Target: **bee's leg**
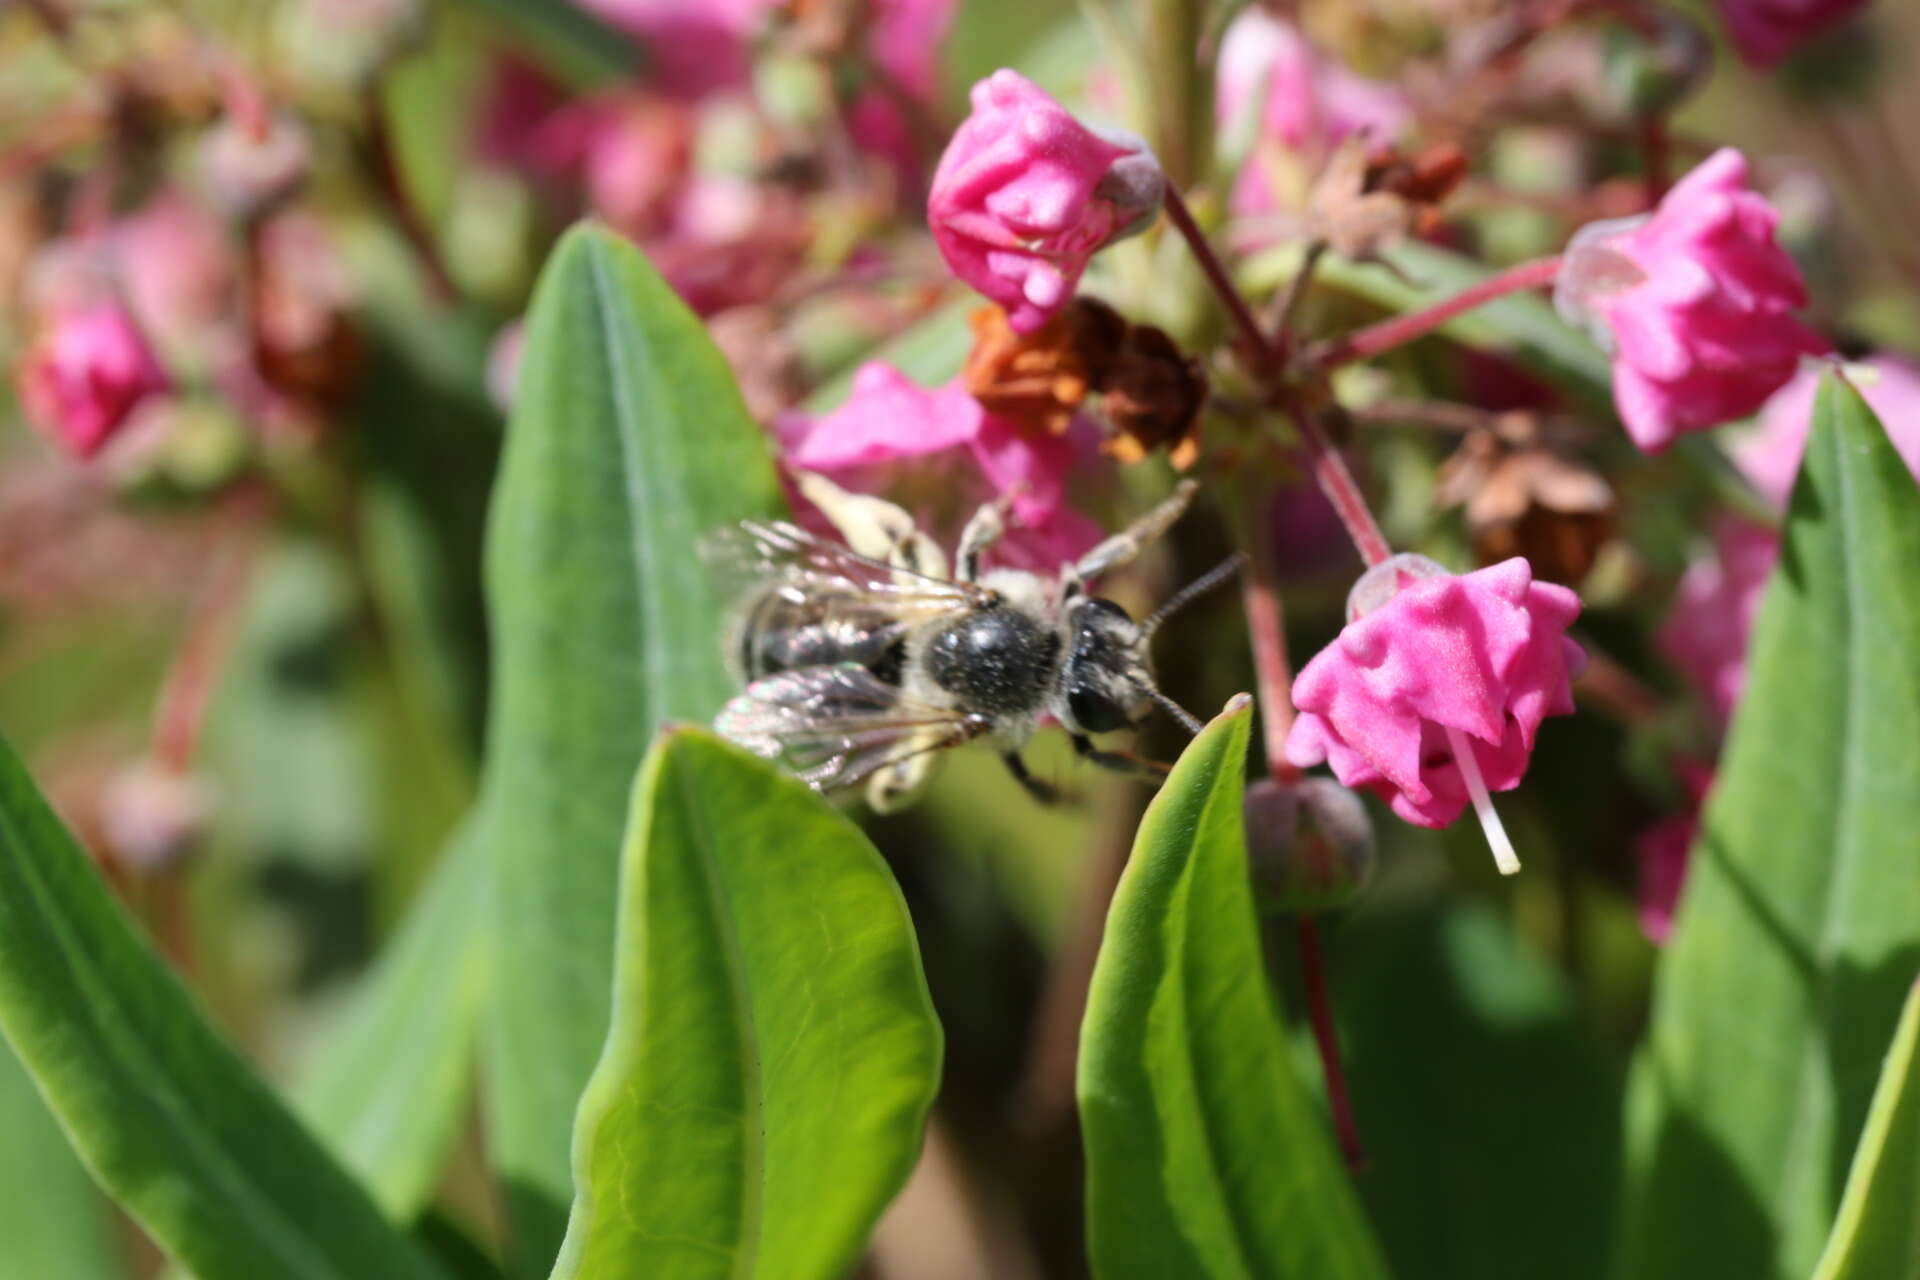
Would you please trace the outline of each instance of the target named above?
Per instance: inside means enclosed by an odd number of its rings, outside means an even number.
[[[1073,584],[1097,578],[1110,571],[1130,563],[1148,545],[1163,534],[1185,511],[1198,487],[1197,481],[1187,479],[1180,482],[1170,497],[1137,519],[1124,530],[1107,538],[1088,552],[1071,568],[1068,578]]]
[[[922,745],[916,750],[912,744],[904,748],[912,752],[883,766],[868,779],[865,797],[872,811],[883,814],[895,812],[906,807],[915,800],[934,770],[937,757]]]
[[[1004,534],[1007,514],[1014,498],[1009,493],[981,506],[970,519],[963,531],[956,552],[956,579],[962,582],[973,582],[979,579],[982,555]]]
[[[1002,758],[1009,772],[1034,800],[1042,804],[1054,804],[1062,799],[1059,790],[1052,785],[1033,776],[1017,751],[1002,752]]]
[[[1071,739],[1076,753],[1079,757],[1105,769],[1137,776],[1163,778],[1171,771],[1170,765],[1148,760],[1129,753],[1107,751],[1097,748],[1090,738],[1082,734],[1074,734]]]
[[[820,474],[796,470],[793,479],[802,496],[819,508],[855,553],[930,577],[945,578],[947,570],[945,556],[931,539],[918,530],[911,515],[902,508],[881,498],[849,492]]]

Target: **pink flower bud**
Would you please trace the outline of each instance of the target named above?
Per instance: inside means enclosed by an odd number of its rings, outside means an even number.
[[[1650,216],[1590,224],[1575,235],[1566,253],[1554,300],[1564,316],[1587,323],[1612,356],[1615,405],[1632,440],[1648,453],[1662,450],[1681,432],[1708,428],[1751,413],[1795,374],[1801,356],[1825,351],[1828,344],[1791,314],[1807,300],[1797,265],[1774,238],[1779,215],[1764,198],[1747,188],[1747,160],[1734,149],[1721,149],[1676,184]]]
[[[1778,536],[1761,525],[1728,517],[1715,525],[1713,550],[1694,559],[1683,576],[1656,638],[1657,646],[1697,687],[1723,725],[1730,717],[1744,685],[1744,660],[1748,639],[1778,552]]]
[[[858,370],[848,400],[832,412],[815,417],[798,411],[782,415],[775,426],[790,467],[819,473],[856,492],[879,492],[930,521],[937,536],[946,545],[978,504],[1011,493],[1011,524],[996,554],[1021,567],[1052,569],[1086,551],[1100,536],[1099,526],[1066,504],[1066,477],[1080,452],[1071,438],[1027,431],[985,410],[958,379],[938,388],[921,387],[885,363],[871,362]]]
[[[1691,849],[1698,835],[1700,812],[1713,781],[1713,771],[1697,761],[1679,760],[1674,768],[1688,795],[1688,811],[1664,819],[1643,831],[1636,841],[1634,849],[1638,872],[1638,911],[1642,932],[1658,946],[1669,941],[1673,919],[1688,873]]]
[[[1767,69],[1777,64],[1802,43],[1863,10],[1868,0],[1718,0],[1718,7],[1738,51],[1749,63]]]
[[[1728,517],[1713,527],[1711,547],[1695,557],[1682,577],[1656,638],[1659,649],[1696,686],[1721,725],[1728,721],[1743,689],[1745,652],[1764,591],[1778,555],[1779,536],[1756,523]],[[1731,450],[1735,461],[1760,493],[1785,511],[1807,441],[1820,372],[1805,368],[1764,405],[1755,430],[1738,441]],[[1880,355],[1863,362],[1850,377],[1887,428],[1890,439],[1916,477],[1920,477],[1920,368],[1898,357]]]
[[[123,868],[150,873],[160,871],[176,862],[203,839],[214,810],[212,792],[204,780],[144,762],[116,773],[100,794],[99,820],[107,851]]]
[[[1267,911],[1316,912],[1342,906],[1359,896],[1371,880],[1377,862],[1372,826],[1359,797],[1324,777],[1302,777],[1288,784],[1272,779],[1257,780],[1247,788],[1243,810],[1250,865]]]
[[[35,425],[77,458],[90,458],[111,438],[145,396],[165,391],[170,384],[166,374],[122,306],[107,302],[52,316],[17,370],[17,389],[26,414]]]
[[[1361,578],[1349,599],[1349,623],[1335,642],[1309,662],[1294,681],[1293,698],[1300,713],[1287,739],[1287,759],[1301,768],[1327,761],[1344,786],[1373,789],[1405,820],[1425,827],[1445,827],[1461,814],[1476,789],[1511,790],[1525,773],[1542,718],[1573,711],[1570,680],[1584,665],[1584,652],[1563,634],[1579,612],[1578,598],[1566,588],[1533,581],[1529,564],[1519,557],[1466,575],[1453,576],[1421,557],[1402,555],[1377,566]],[[1465,770],[1458,754],[1470,748]]]
[[[1007,310],[1011,327],[1022,334],[1037,329],[1065,305],[1092,255],[1102,247],[1144,228],[1158,211],[1165,178],[1144,142],[1125,134],[1095,132],[1020,74],[1003,69],[972,87],[972,114],[958,128],[936,170],[929,202],[929,223],[943,256],[956,275]]]
[[[211,126],[199,141],[197,158],[201,181],[212,202],[233,218],[255,218],[278,207],[299,190],[311,173],[312,145],[305,124],[290,114],[262,112],[259,121],[248,121],[229,113]]]

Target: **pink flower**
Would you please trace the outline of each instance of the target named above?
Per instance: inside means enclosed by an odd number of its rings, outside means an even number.
[[[1694,559],[1683,576],[1656,638],[1659,649],[1694,683],[1722,723],[1728,720],[1744,686],[1744,661],[1748,638],[1778,551],[1778,536],[1758,524],[1729,517],[1716,524],[1713,551]]]
[[[854,491],[879,492],[924,516],[931,514],[947,542],[978,504],[1004,494],[1013,494],[1011,527],[995,553],[1007,563],[1049,570],[1089,549],[1101,536],[1099,526],[1067,505],[1064,484],[1079,451],[1073,438],[1027,432],[987,412],[958,380],[931,390],[911,381],[890,365],[872,361],[857,371],[849,398],[837,409],[816,417],[797,411],[783,415],[774,426],[791,468],[819,472]]]
[[[510,413],[515,396],[525,352],[527,333],[524,317],[510,322],[496,333],[489,347],[484,378],[489,398],[502,414]]]
[[[1569,244],[1555,300],[1569,318],[1588,321],[1612,355],[1615,404],[1628,433],[1641,449],[1657,453],[1679,433],[1710,427],[1751,413],[1795,374],[1801,356],[1826,350],[1828,345],[1791,314],[1807,300],[1802,278],[1791,257],[1775,241],[1778,215],[1765,199],[1747,188],[1747,162],[1740,152],[1722,148],[1676,184],[1650,216],[1588,225]]]
[[[845,109],[848,135],[861,150],[886,161],[905,183],[917,184],[924,180],[924,164],[910,111],[913,104],[924,110],[935,104],[940,92],[939,58],[958,0],[871,0],[867,12],[866,51],[873,71],[885,78],[885,85],[869,83]]]
[[[779,0],[573,0],[576,5],[641,41],[646,57],[645,77],[649,85],[676,96],[693,98],[744,85],[749,75],[749,42]]]
[[[1470,803],[1470,783],[1456,757],[1455,743],[1470,747],[1485,788],[1498,792],[1517,786],[1529,762],[1539,724],[1546,715],[1572,713],[1571,679],[1585,663],[1583,651],[1563,634],[1579,612],[1578,598],[1564,587],[1534,582],[1527,562],[1520,557],[1465,575],[1452,575],[1418,556],[1398,556],[1364,575],[1349,600],[1349,622],[1335,642],[1312,659],[1294,680],[1293,697],[1299,714],[1286,743],[1287,760],[1303,768],[1327,761],[1343,785],[1375,790],[1401,818],[1418,825],[1443,828]]]
[[[1777,64],[1802,43],[1864,9],[1868,0],[1718,0],[1718,6],[1737,50],[1750,64],[1767,69]]]
[[[1295,153],[1304,153],[1293,185],[1305,188],[1326,152],[1349,136],[1364,133],[1385,142],[1405,131],[1413,116],[1404,95],[1393,85],[1361,77],[1338,62],[1318,56],[1297,27],[1251,6],[1231,22],[1221,43],[1217,73],[1215,115],[1221,129],[1228,134],[1245,127],[1250,117],[1257,130],[1256,145],[1236,180],[1230,202],[1235,214],[1263,214],[1295,201],[1278,199],[1275,192],[1289,185],[1285,169]]]
[[[91,457],[111,438],[147,396],[165,391],[170,384],[166,374],[123,307],[112,303],[101,303],[53,317],[25,355],[17,372],[17,388],[25,412],[37,427],[79,459]]]
[[[1821,370],[1812,367],[1801,371],[1761,409],[1756,431],[1732,446],[1734,459],[1759,492],[1784,510],[1796,479],[1809,431]],[[1883,423],[1895,447],[1916,477],[1920,477],[1920,366],[1897,356],[1877,355],[1860,362],[1874,370],[1877,376],[1856,378],[1855,385]]]
[[[1695,558],[1684,574],[1656,639],[1661,650],[1697,687],[1722,724],[1729,720],[1743,688],[1745,653],[1764,590],[1778,554],[1777,535],[1752,522],[1727,517],[1714,528],[1712,549]],[[1785,510],[1808,437],[1819,370],[1802,370],[1763,406],[1756,430],[1733,446],[1734,459],[1762,495]],[[1896,356],[1876,356],[1864,361],[1878,372],[1877,380],[1859,379],[1859,389],[1882,420],[1909,469],[1920,478],[1920,368]]]
[[[1642,932],[1658,946],[1669,941],[1673,919],[1688,872],[1691,850],[1698,833],[1700,811],[1713,779],[1712,771],[1697,762],[1683,760],[1677,764],[1677,772],[1688,793],[1690,806],[1687,812],[1669,817],[1646,829],[1636,841],[1634,850],[1638,869],[1638,910]]]
[[[1066,303],[1094,251],[1143,227],[1158,210],[1165,184],[1157,163],[1141,140],[1118,134],[1103,136],[1088,128],[1036,86],[1013,71],[1003,69],[972,87],[972,112],[955,133],[936,170],[929,202],[929,223],[941,251],[953,273],[1006,309],[1015,332],[1027,333],[1041,326]]]

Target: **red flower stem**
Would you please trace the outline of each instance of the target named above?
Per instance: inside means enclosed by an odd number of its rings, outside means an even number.
[[[1185,240],[1232,320],[1254,370],[1274,391],[1273,402],[1284,404],[1312,459],[1315,478],[1342,520],[1365,564],[1378,564],[1392,553],[1370,510],[1365,497],[1317,420],[1277,386],[1283,366],[1251,311],[1179,193],[1169,185],[1164,203],[1170,220]]]
[[[1666,117],[1656,115],[1644,120],[1639,127],[1639,141],[1643,164],[1644,200],[1649,211],[1657,206],[1670,186],[1671,144]]]
[[[150,753],[157,767],[179,775],[190,771],[217,677],[237,625],[266,507],[264,494],[245,494],[235,517],[237,542],[226,550],[226,562],[218,567],[199,601],[185,637],[167,673],[156,707]]]
[[[1310,914],[1301,914],[1297,919],[1300,960],[1308,1014],[1323,1067],[1328,1105],[1338,1140],[1350,1172],[1359,1173],[1367,1167],[1367,1157],[1358,1132],[1343,1070],[1326,982],[1324,959],[1316,922]]]
[[[1319,419],[1289,398],[1285,406],[1298,433],[1308,448],[1316,481],[1335,510],[1365,564],[1372,566],[1391,558],[1391,548],[1343,458],[1327,436]]]
[[[1285,742],[1296,715],[1291,700],[1292,671],[1287,649],[1282,601],[1274,583],[1272,559],[1264,504],[1256,502],[1249,507],[1247,524],[1248,570],[1242,577],[1242,594],[1256,670],[1256,689],[1260,704],[1263,741],[1269,773],[1275,780],[1285,783],[1297,780],[1303,772],[1285,759]]]
[[[1255,316],[1237,288],[1180,194],[1170,184],[1165,191],[1164,206],[1170,220],[1188,244],[1209,283],[1221,300],[1237,330],[1249,360],[1258,361],[1264,366],[1269,345]]]
[[[378,93],[369,92],[365,103],[369,118],[365,152],[377,189],[394,218],[396,226],[422,270],[431,301],[443,306],[451,305],[459,299],[459,290],[441,254],[434,229],[407,189],[387,119],[386,108]]]
[[[1561,259],[1558,255],[1525,262],[1491,276],[1462,291],[1419,310],[1391,318],[1323,344],[1309,355],[1320,370],[1327,371],[1360,360],[1370,358],[1423,336],[1457,316],[1500,297],[1551,283],[1560,271]]]

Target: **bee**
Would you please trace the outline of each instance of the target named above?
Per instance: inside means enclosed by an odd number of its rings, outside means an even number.
[[[1196,733],[1200,723],[1156,688],[1147,644],[1165,616],[1238,570],[1238,558],[1216,568],[1142,623],[1110,600],[1089,593],[1089,583],[1131,561],[1180,517],[1195,493],[1194,481],[1182,481],[1172,496],[1053,576],[1006,567],[983,571],[983,557],[1005,530],[1008,499],[982,506],[962,531],[953,564],[902,508],[877,498],[849,493],[819,475],[801,473],[798,487],[847,540],[843,546],[786,523],[745,522],[707,543],[708,558],[728,561],[749,578],[724,641],[741,691],[714,722],[720,735],[764,757],[780,760],[818,791],[831,792],[866,782],[868,803],[882,813],[904,806],[926,780],[938,753],[981,738],[994,742],[1013,777],[1038,798],[1052,799],[1051,789],[1030,774],[1019,754],[1049,716],[1065,728],[1081,758],[1112,769],[1159,773],[1164,767],[1094,746],[1093,736],[1140,725],[1158,706]]]

